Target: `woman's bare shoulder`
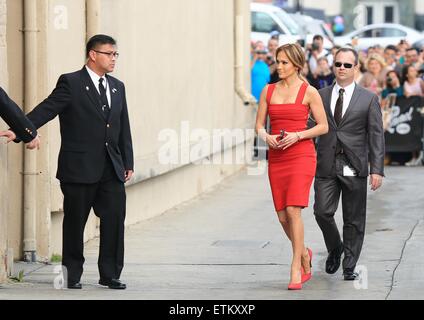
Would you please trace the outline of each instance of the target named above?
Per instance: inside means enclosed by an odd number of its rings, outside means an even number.
[[[306,96],[310,97],[314,97],[318,95],[319,95],[319,94],[318,90],[314,87],[315,86],[309,85],[306,91]]]

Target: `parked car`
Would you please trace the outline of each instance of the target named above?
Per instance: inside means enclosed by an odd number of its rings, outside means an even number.
[[[419,51],[423,49],[424,49],[424,38],[412,44],[412,47],[417,49]]]
[[[306,44],[308,45],[312,44],[314,35],[321,35],[324,40],[324,48],[329,50],[334,47],[333,38],[334,40],[334,35],[332,31],[323,20],[315,19],[312,17],[307,15],[303,15],[298,13],[289,14],[296,23],[298,24],[302,31],[301,33],[304,34]]]
[[[304,38],[300,34],[300,29],[296,22],[282,9],[272,5],[256,3],[250,3],[252,27],[251,40],[264,42],[266,45],[270,37],[270,32],[276,31],[280,33],[279,39],[280,45],[288,43],[294,43]]]
[[[347,44],[351,44],[353,38],[358,38],[358,44],[357,48],[361,50],[365,50],[372,46],[378,44],[384,47],[388,45],[397,45],[401,40],[405,40],[412,44],[424,38],[424,34],[421,33],[411,28],[399,24],[385,23],[379,24],[371,24],[350,33],[344,36],[335,37],[335,44],[343,46]]]

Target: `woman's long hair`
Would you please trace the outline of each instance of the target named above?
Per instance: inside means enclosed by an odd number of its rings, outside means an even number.
[[[366,68],[369,69],[369,63],[373,60],[377,61],[380,65],[382,70],[385,68],[386,68],[387,65],[383,57],[382,57],[378,54],[374,54],[376,53],[372,54],[371,54],[369,58],[367,59],[366,64]]]
[[[396,71],[395,70],[391,70],[387,73],[386,78],[386,85],[387,89],[395,89],[394,85],[393,84],[393,77],[392,79],[391,74],[393,74],[399,79],[399,83],[401,86],[401,80],[400,80],[398,75]],[[391,81],[388,80],[391,79]]]
[[[307,83],[309,83],[306,78],[302,75],[302,71],[306,62],[306,59],[305,54],[301,46],[297,43],[290,43],[279,47],[276,52],[276,58],[278,57],[279,53],[284,52],[290,61],[298,70],[298,75],[301,80]]]
[[[404,82],[409,82],[409,78],[408,76],[410,68],[416,68],[411,64],[409,65],[404,65],[402,71],[402,77],[401,82],[402,80],[402,85],[406,83]],[[417,74],[417,79],[418,77],[418,72]]]

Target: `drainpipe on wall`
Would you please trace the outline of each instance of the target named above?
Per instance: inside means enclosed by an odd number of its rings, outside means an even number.
[[[99,33],[100,27],[100,13],[101,1],[99,0],[86,0],[86,33],[87,41],[93,36]]]
[[[256,105],[257,103],[255,98],[246,87],[244,82],[245,74],[245,63],[244,59],[245,53],[245,40],[244,23],[245,19],[244,14],[245,14],[244,10],[243,10],[246,4],[246,0],[234,0],[235,16],[235,82],[235,86],[236,92],[242,100],[245,105]]]
[[[37,0],[24,0],[24,41],[25,45],[24,52],[24,76],[25,80],[24,107],[25,114],[31,111],[31,107],[36,105],[37,101],[37,54],[36,56],[37,48]],[[24,170],[23,174],[24,184],[24,234],[23,245],[24,261],[29,262],[36,262],[37,257],[36,254],[36,182],[37,174],[36,153],[25,148],[24,155]]]

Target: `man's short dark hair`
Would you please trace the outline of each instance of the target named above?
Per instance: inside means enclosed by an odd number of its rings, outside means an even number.
[[[324,41],[323,36],[319,35],[316,35],[313,37],[313,41],[318,40],[319,40],[323,41],[323,39]]]
[[[388,50],[392,50],[396,52],[398,52],[398,50],[396,46],[392,45],[388,45],[388,47],[387,45],[384,51],[386,52]]]
[[[413,47],[406,49],[406,52],[415,51],[417,53],[419,53],[418,49]]]
[[[99,45],[103,45],[107,44],[116,45],[116,41],[111,37],[106,35],[100,34],[92,37],[91,37],[87,43],[86,48],[86,55],[87,59],[89,56],[89,52],[94,49]]]
[[[343,47],[338,50],[337,51],[335,55],[334,60],[335,61],[339,53],[344,52],[349,52],[353,53],[353,54],[355,58],[355,65],[358,65],[359,61],[359,57],[358,53],[355,49],[348,47]]]

